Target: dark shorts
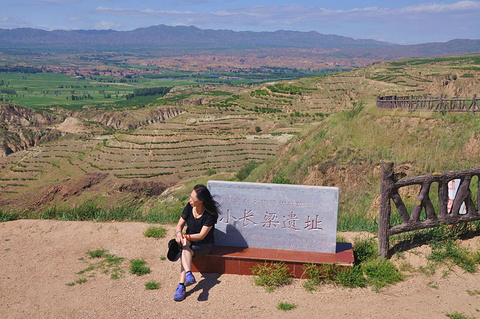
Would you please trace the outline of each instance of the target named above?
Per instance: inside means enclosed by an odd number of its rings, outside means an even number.
[[[190,246],[190,247],[194,253],[193,258],[196,258],[204,256],[208,254],[211,250],[213,246],[213,244],[211,243],[197,244],[193,243]]]

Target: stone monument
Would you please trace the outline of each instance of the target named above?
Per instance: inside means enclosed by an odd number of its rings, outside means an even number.
[[[339,192],[337,187],[330,187],[238,182],[215,181],[208,181],[207,186],[214,197],[219,202],[221,214],[217,222],[215,232],[215,246],[249,247],[312,252],[330,253],[334,254],[336,250],[336,241],[338,202]]]

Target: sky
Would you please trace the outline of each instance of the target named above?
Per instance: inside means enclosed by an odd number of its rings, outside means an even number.
[[[172,26],[193,26],[204,29],[243,31],[268,31],[287,30],[308,32],[312,31],[349,37],[356,39],[371,39],[399,44],[411,44],[435,42],[444,42],[455,39],[480,39],[480,1],[400,0],[306,0],[302,1],[288,0],[164,0],[0,0],[0,29],[10,29],[26,27],[47,30],[70,30],[85,29],[126,31],[162,24]]]

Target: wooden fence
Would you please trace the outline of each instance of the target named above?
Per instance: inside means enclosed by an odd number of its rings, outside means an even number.
[[[383,163],[381,187],[381,197],[378,240],[379,254],[382,258],[388,257],[389,251],[389,240],[390,236],[404,232],[440,226],[443,224],[456,224],[462,222],[466,222],[480,220],[478,200],[480,197],[480,187],[477,187],[477,203],[474,203],[470,187],[473,176],[479,178],[480,174],[480,168],[471,169],[459,171],[452,171],[441,174],[432,174],[397,180],[394,177],[394,172],[393,163]],[[400,195],[399,189],[403,187],[411,186],[418,185],[420,189],[410,213]],[[462,180],[452,203],[449,205],[448,182],[458,179]],[[391,225],[390,221],[392,202],[393,201],[402,220],[402,224],[393,226]],[[430,190],[433,183],[438,183],[438,214],[430,198]],[[463,203],[467,212],[460,213]],[[426,212],[421,219],[422,209]],[[448,206],[451,206],[449,211]]]
[[[475,94],[472,98],[447,98],[442,95],[439,97],[428,97],[427,95],[421,96],[377,96],[377,106],[380,108],[390,109],[399,108],[411,111],[426,111],[449,112],[472,112],[473,114],[480,111],[480,103]]]

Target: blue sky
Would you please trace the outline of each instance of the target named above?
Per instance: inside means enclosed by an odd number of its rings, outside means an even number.
[[[0,29],[8,29],[27,27],[49,30],[60,29],[64,30],[83,29],[110,29],[122,31],[163,24],[173,26],[179,25],[194,26],[204,29],[225,29],[237,31],[274,31],[278,30],[315,31],[324,34],[334,34],[360,39],[372,39],[401,44],[412,44],[430,42],[442,42],[458,38],[469,39],[480,39],[480,1],[457,1],[369,0],[304,1],[282,0],[255,1],[249,0],[84,0],[0,0]]]

